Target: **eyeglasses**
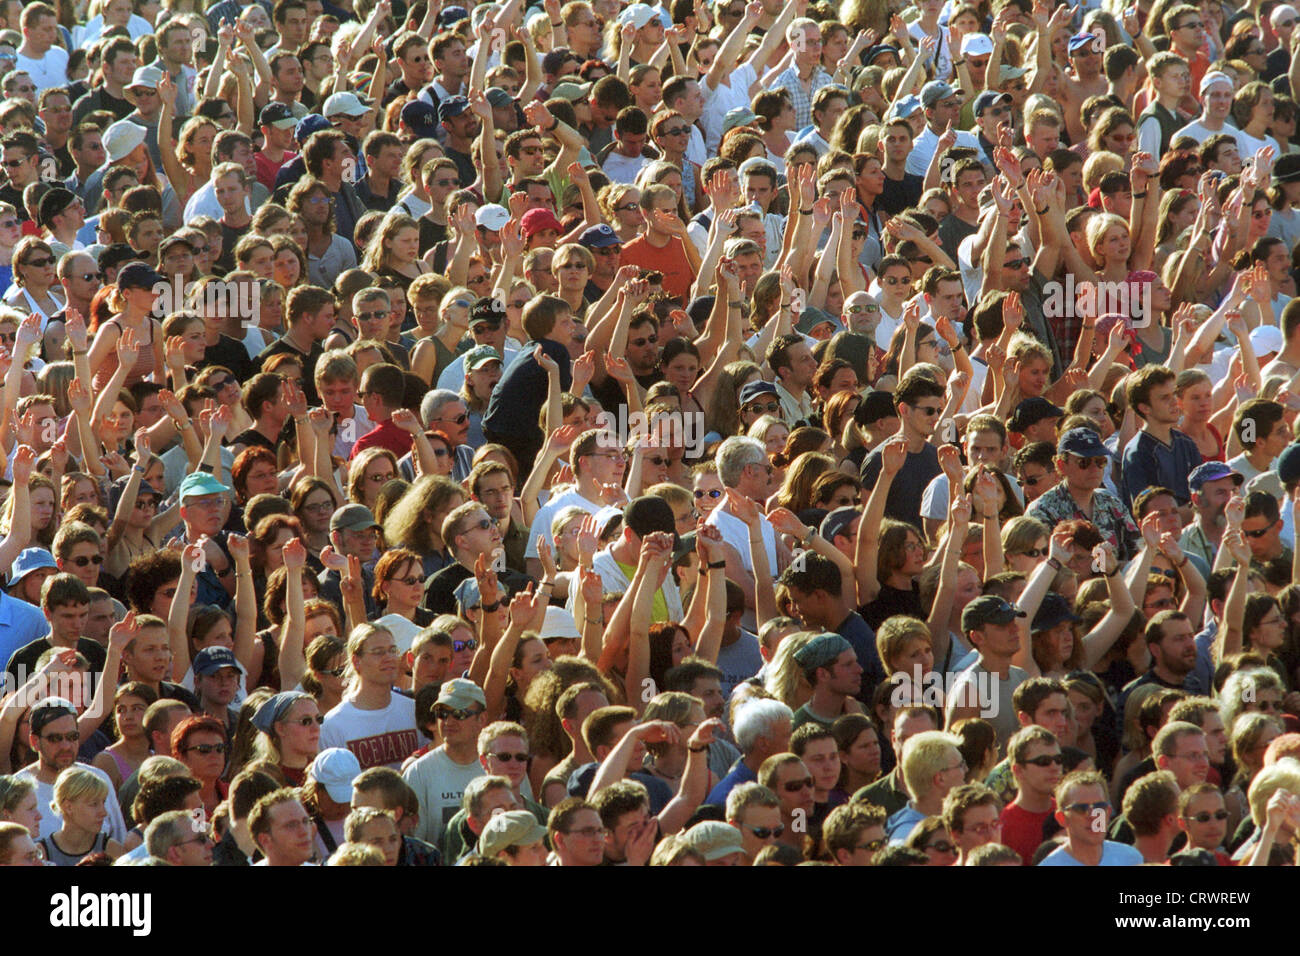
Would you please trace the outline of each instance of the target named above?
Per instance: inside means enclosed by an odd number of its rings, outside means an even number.
[[[1020,479],[1022,485],[1025,485],[1031,487],[1035,487],[1044,481],[1048,480],[1049,475],[1043,474],[1045,475],[1031,476],[1025,476]]]
[[[1110,811],[1113,805],[1108,801],[1099,801],[1091,803],[1077,803],[1068,805],[1063,808],[1063,812],[1087,813],[1099,811]]]
[[[887,842],[884,838],[879,838],[854,847],[855,851],[877,852],[885,846]]]
[[[645,459],[645,461],[657,467],[667,467],[670,463],[671,459],[661,456],[650,456]]]
[[[806,789],[811,789],[814,785],[813,777],[809,776],[798,780],[789,781],[781,785],[782,789],[788,793],[796,793]]]
[[[982,839],[986,839],[995,834],[1000,833],[1003,827],[1003,823],[999,820],[988,823],[969,826],[968,830]]]
[[[697,500],[707,495],[709,497],[713,499],[717,499],[721,497],[722,493],[721,489],[707,489],[709,490],[696,489],[694,492],[694,496]]]
[[[526,753],[504,753],[492,753],[490,756],[502,762],[507,763],[511,762],[526,763],[530,760],[530,755]]]
[[[64,743],[62,742],[76,743],[80,738],[80,733],[77,729],[66,733],[53,733],[46,735],[42,735],[42,739],[54,744]]]
[[[752,414],[776,414],[780,408],[779,402],[775,401],[764,403],[754,403],[747,407]]]
[[[322,714],[305,716],[294,720],[287,720],[286,723],[297,725],[304,727],[309,727],[314,723],[318,725],[323,724],[324,718]]]
[[[1049,549],[1045,548],[1032,548],[1019,553],[1022,553],[1026,556],[1033,558],[1043,557],[1049,555]]]
[[[937,840],[935,842],[925,845],[923,849],[928,851],[932,851],[947,854],[951,854],[956,852],[956,848],[952,843],[945,840]]]
[[[1055,754],[1048,754],[1025,760],[1020,764],[1023,766],[1034,766],[1042,768],[1046,768],[1054,765],[1063,766],[1064,758],[1060,752]]]
[[[487,518],[483,518],[473,522],[457,533],[464,534],[477,530],[481,531],[488,530],[492,525],[491,519]]]
[[[845,311],[850,315],[865,314],[872,314],[880,311],[880,306],[875,304],[867,304],[848,307]]]
[[[479,715],[483,713],[482,709],[455,709],[443,707],[434,710],[434,717],[438,720],[443,720],[454,719],[459,721],[463,721]]]
[[[320,502],[318,503],[308,503],[303,505],[303,510],[319,514],[331,513],[334,507],[333,502]]]
[[[1105,467],[1107,460],[1104,456],[1091,457],[1072,455],[1069,457],[1074,460],[1077,467],[1082,469],[1101,468]]]
[[[21,159],[4,160],[2,164],[4,167],[12,169],[21,166],[32,157],[25,157]],[[26,92],[31,91],[32,88],[20,88],[20,91]]]
[[[408,586],[412,586],[423,583],[423,578],[417,575],[407,575],[409,576],[389,579],[391,583],[400,583]]]
[[[476,639],[472,638],[465,640],[453,641],[453,653],[459,653],[468,650],[474,650],[478,648],[478,643]]]
[[[367,656],[381,659],[388,657],[395,657],[399,655],[399,648],[395,645],[388,645],[388,646],[377,648],[373,648],[364,652],[362,656]]]
[[[92,564],[98,566],[102,564],[104,559],[101,555],[96,554],[91,556],[81,556],[71,559],[73,564],[79,567],[85,567]]]
[[[959,770],[964,773],[968,770],[968,766],[964,758],[960,759],[958,764],[951,767],[946,768],[945,772],[950,772]]]
[[[55,261],[53,257],[41,257],[27,260],[24,265],[35,268],[44,268],[52,265]]]
[[[1185,814],[1184,818],[1188,820],[1204,824],[1212,820],[1221,821],[1228,819],[1229,813],[1225,810],[1219,810],[1214,812],[1204,811],[1193,815]]]
[[[615,211],[629,211],[627,212],[638,210],[640,207],[639,203],[635,202],[627,202],[625,203],[614,207]]]
[[[886,285],[894,286],[895,285],[910,285],[911,280],[907,278],[894,276],[885,276],[881,281]]]
[[[202,755],[219,754],[226,754],[229,749],[228,743],[220,743],[218,744],[202,744],[194,745],[184,748],[184,752],[197,752]]]
[[[942,411],[942,407],[938,406],[915,406],[915,410],[928,417],[937,417]]]
[[[395,479],[396,475],[390,472],[376,475],[367,475],[366,478],[370,482],[381,485]]]

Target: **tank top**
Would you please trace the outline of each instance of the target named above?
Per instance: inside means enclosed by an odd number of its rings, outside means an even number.
[[[139,348],[135,363],[127,375],[123,388],[128,387],[142,381],[155,370],[154,337],[153,321],[151,317],[146,323],[147,339],[138,343]],[[93,387],[96,392],[101,391],[107,384],[119,366],[115,347],[104,360],[93,376]],[[117,329],[120,335],[123,327],[118,318],[114,317],[107,322],[105,326],[111,326]]]
[[[95,838],[90,849],[81,854],[69,854],[60,849],[56,843],[54,834],[37,841],[43,848],[47,861],[57,866],[75,866],[83,859],[91,854],[105,851],[108,840],[108,834],[101,831]]]

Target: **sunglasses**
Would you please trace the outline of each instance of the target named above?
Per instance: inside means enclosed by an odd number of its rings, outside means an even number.
[[[65,742],[76,743],[80,738],[80,732],[76,730],[65,733],[53,733],[43,736],[42,739],[55,744]]]
[[[511,762],[526,763],[530,760],[530,755],[526,753],[506,753],[496,753],[489,755],[500,761],[507,763]]]
[[[92,564],[98,566],[102,564],[104,559],[101,555],[96,554],[92,556],[81,556],[71,559],[74,564],[78,567],[85,567]]]
[[[754,835],[760,839],[779,838],[784,834],[785,830],[784,824],[778,824],[774,827],[752,826],[745,827],[750,830]]]
[[[463,721],[479,715],[483,712],[481,709],[455,709],[443,707],[435,710],[434,715],[435,719],[440,720],[454,719],[459,721]]]
[[[778,412],[780,408],[779,402],[774,401],[765,403],[754,403],[749,406],[749,412],[756,414],[764,414],[762,413],[774,414]]]
[[[306,716],[286,722],[304,727],[309,727],[314,723],[322,726],[324,719],[323,715],[318,714],[313,716]]]
[[[1263,537],[1271,531],[1273,526],[1269,526],[1255,530],[1250,530],[1242,529],[1245,535],[1253,539],[1259,539]]]
[[[1093,457],[1077,456],[1071,455],[1076,461],[1078,467],[1083,469],[1098,468],[1104,468],[1107,462],[1106,458],[1102,456]]]
[[[639,202],[628,202],[614,207],[615,211],[634,211],[640,208]]]
[[[1210,822],[1211,820],[1222,821],[1228,819],[1229,815],[1226,810],[1219,810],[1212,813],[1208,811],[1204,811],[1193,815],[1185,815],[1185,819],[1191,820],[1202,824]]]
[[[407,577],[395,578],[390,579],[391,583],[400,583],[408,586],[412,586],[423,583],[423,579],[417,575],[408,575]]]
[[[665,467],[670,464],[670,459],[660,456],[652,456],[646,458],[645,461],[657,467]]]
[[[53,257],[42,257],[38,258],[28,259],[24,264],[30,267],[39,268],[44,268],[52,265],[55,261]]]
[[[660,130],[660,135],[670,135],[674,136],[679,135],[687,135],[690,131],[689,127],[683,126],[676,127]]]
[[[473,650],[477,649],[478,643],[476,639],[471,638],[466,640],[458,641],[453,641],[453,653],[459,653],[468,650]]]
[[[4,167],[12,169],[21,166],[32,157],[26,157],[22,159],[5,160],[2,164]],[[30,92],[34,90],[34,88],[26,88],[20,87],[19,92]]]
[[[642,348],[649,344],[657,344],[657,336],[651,335],[653,336],[641,337],[629,341],[628,344],[635,348]]]
[[[468,413],[462,413],[452,419],[439,419],[439,421],[445,424],[463,425],[468,419]]]
[[[782,785],[782,789],[788,793],[796,793],[806,789],[812,789],[814,785],[813,777],[809,776],[801,779],[787,782]]]
[[[694,492],[694,496],[697,500],[707,495],[707,496],[713,499],[717,499],[721,497],[722,491],[718,489],[703,490],[697,489]]]
[[[1005,260],[1004,263],[1004,268],[1011,269],[1019,269],[1028,264],[1029,260],[1025,257],[1020,257],[1020,258]]]
[[[1023,552],[1026,556],[1033,558],[1046,557],[1049,553],[1049,549],[1045,548],[1032,548],[1034,549],[1029,549]]]
[[[1086,813],[1100,811],[1108,811],[1112,809],[1112,804],[1108,801],[1099,801],[1091,803],[1077,803],[1069,805],[1063,808],[1064,812]]]
[[[202,755],[209,755],[215,753],[220,754],[224,754],[228,752],[229,746],[223,742],[219,744],[203,744],[195,745],[185,748],[185,752],[197,752]]]
[[[356,318],[360,321],[372,321],[384,318],[390,314],[390,310],[382,310],[378,311],[356,312]]]
[[[1064,759],[1062,754],[1057,753],[1055,754],[1044,755],[1023,761],[1022,766],[1030,765],[1042,768],[1046,768],[1054,765],[1063,766]]]
[[[339,668],[324,670],[319,673],[336,678],[341,678],[346,671],[346,667],[339,667]]]

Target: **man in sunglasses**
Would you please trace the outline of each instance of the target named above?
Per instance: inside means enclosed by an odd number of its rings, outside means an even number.
[[[462,582],[475,576],[475,564],[481,556],[490,566],[502,544],[502,536],[498,525],[480,502],[470,501],[454,509],[445,519],[440,530],[447,548],[452,552],[455,560],[431,576],[425,585],[423,606],[433,614],[457,614],[456,590]],[[510,596],[526,588],[534,579],[504,567],[496,572],[500,587],[500,599],[508,601]],[[484,610],[490,613],[498,608],[487,606]]]
[[[1130,514],[1119,499],[1101,486],[1110,453],[1095,430],[1085,427],[1075,427],[1061,435],[1057,444],[1056,469],[1062,480],[1039,497],[1028,507],[1027,514],[1054,528],[1063,521],[1078,519],[1090,521],[1110,544],[1116,548],[1121,561],[1127,561],[1136,554],[1140,533]]]
[[[1055,790],[1056,820],[1067,832],[1060,846],[1041,861],[1040,866],[1137,866],[1143,863],[1142,855],[1131,846],[1105,839],[1111,810],[1105,778],[1097,771],[1076,771],[1065,777]]]
[[[491,347],[501,359],[503,369],[511,364],[518,352],[518,348],[507,348],[506,311],[497,308],[498,300],[492,297],[484,296],[474,300],[471,307],[469,321],[469,332],[476,348]],[[465,361],[468,352],[462,352],[445,367],[438,377],[437,388],[459,393],[466,376]],[[513,294],[527,303],[527,292],[517,291]]]
[[[1051,820],[1051,830],[1057,829],[1054,819],[1055,810],[1054,793],[1063,775],[1063,760],[1058,738],[1044,727],[1032,723],[1019,731],[1007,742],[1010,765],[1017,789],[1015,799],[1003,809],[1000,818],[1002,826],[1001,842],[1018,852],[1026,866],[1031,865],[1033,855],[1045,838],[1045,829]]]
[[[749,864],[767,846],[775,845],[785,832],[785,825],[782,821],[780,800],[772,790],[755,782],[738,785],[727,795],[725,821],[740,832],[745,855]]]
[[[892,398],[902,426],[896,436],[906,441],[906,458],[902,467],[892,481],[885,504],[885,516],[920,526],[922,496],[927,485],[942,472],[936,447],[930,440],[938,424],[945,400],[945,387],[924,375],[910,369],[900,380]],[[864,459],[860,473],[864,487],[873,487],[882,474],[883,461],[882,450],[878,447]]]
[[[444,828],[460,810],[465,787],[475,778],[483,775],[483,768],[478,759],[478,737],[485,724],[486,699],[482,690],[471,681],[458,678],[443,683],[432,711],[444,743],[407,767],[402,776],[417,795],[419,810],[418,838],[436,846],[440,844]]]
[[[1010,124],[1014,105],[1010,94],[987,89],[976,97],[973,108],[975,124],[978,129],[978,140],[981,153],[981,160],[989,167],[994,167],[993,152],[998,143],[998,131],[1001,126]]]
[[[1070,67],[1064,74],[1061,95],[1067,129],[1071,142],[1080,142],[1086,139],[1088,131],[1083,125],[1081,110],[1083,102],[1091,96],[1102,96],[1108,92],[1108,82],[1103,67],[1103,44],[1101,39],[1092,33],[1080,33],[1070,38],[1067,45],[1067,51]]]
[[[859,803],[850,803],[838,807],[830,813],[822,827],[822,838],[826,850],[838,866],[873,866],[875,855],[887,845],[884,826],[886,819],[884,811],[877,806]]]
[[[36,760],[15,773],[16,777],[31,779],[36,784],[37,804],[41,819],[40,832],[33,835],[43,840],[61,828],[62,819],[54,807],[54,784],[59,774],[68,767],[76,766],[100,777],[109,789],[104,805],[107,812],[104,828],[111,838],[120,842],[125,839],[126,828],[118,801],[110,779],[102,770],[77,761],[80,734],[78,730],[77,713],[71,702],[61,697],[47,697],[33,705],[30,715],[29,746],[36,755]]]

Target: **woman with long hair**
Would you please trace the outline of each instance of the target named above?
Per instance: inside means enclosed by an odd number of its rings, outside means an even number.
[[[640,190],[633,184],[613,183],[601,188],[598,194],[598,204],[604,220],[612,227],[622,243],[627,243],[638,237],[645,227],[645,216],[640,204]]]
[[[162,326],[152,315],[158,297],[154,288],[155,273],[146,267],[130,264],[119,270],[116,284],[109,293],[108,304],[114,316],[97,328],[87,358],[91,372],[93,389],[98,393],[104,389],[118,367],[117,345],[125,331],[130,330],[137,346],[135,361],[127,372],[123,386],[128,387],[147,378],[159,384],[167,385]]]
[[[92,765],[108,775],[116,792],[151,754],[151,743],[143,725],[145,711],[158,699],[155,691],[148,685],[136,682],[129,682],[119,686],[114,693],[113,721],[117,740],[94,757]]]
[[[405,547],[422,556],[425,578],[454,561],[441,537],[441,526],[447,515],[467,499],[466,491],[444,476],[426,475],[420,477],[402,497],[384,523],[384,539],[389,547]]]
[[[222,777],[230,747],[225,723],[211,716],[193,716],[185,719],[174,728],[171,735],[172,752],[203,785],[201,792],[204,808],[210,818],[217,807],[228,795],[228,788]]]
[[[318,558],[321,549],[329,544],[329,521],[338,504],[330,483],[312,476],[301,478],[294,483],[290,495],[291,506],[303,529],[302,539],[310,555]]]
[[[1226,447],[1224,437],[1211,421],[1214,410],[1212,396],[1213,384],[1209,375],[1201,369],[1186,369],[1179,373],[1175,382],[1175,393],[1182,415],[1177,428],[1195,441],[1204,461],[1224,461]]]
[[[201,115],[193,115],[183,123],[178,137],[173,133],[176,114],[177,86],[165,70],[158,84],[158,92],[161,102],[161,111],[158,117],[157,135],[163,170],[180,203],[184,204],[211,178],[213,153],[212,146],[219,129],[215,121]]]
[[[748,360],[736,360],[725,365],[719,375],[711,402],[705,403],[707,408],[705,426],[707,431],[713,431],[725,437],[740,434],[742,428],[738,396],[742,387],[762,375],[758,365]]]
[[[840,753],[841,771],[838,788],[851,796],[880,777],[881,769],[881,735],[874,722],[865,714],[841,714],[830,727]]]
[[[430,271],[430,267],[419,259],[419,226],[415,219],[400,213],[389,213],[383,220],[365,249],[360,268],[378,276],[390,275],[407,284],[418,276]]]
[[[379,488],[399,475],[397,460],[392,451],[378,446],[372,446],[357,454],[350,463],[348,472],[347,491],[350,502],[364,505],[373,511]]]
[[[402,653],[408,651],[418,632],[432,623],[434,615],[422,606],[425,579],[422,573],[422,561],[419,555],[409,549],[397,547],[385,551],[375,566],[373,595],[376,605],[384,610],[384,615],[375,621],[376,625],[387,628],[394,637]]]
[[[346,672],[346,645],[335,635],[320,635],[311,640],[306,649],[306,668],[301,680],[301,688],[316,700],[319,711],[323,714],[328,713],[342,701],[345,689],[344,676]]]
[[[787,463],[784,452],[778,453],[772,460],[774,467],[787,469],[779,490],[772,497],[773,505],[790,511],[797,515],[813,506],[812,493],[817,480],[825,473],[836,469],[836,461],[824,453],[809,451],[797,455],[792,462]]]
[[[491,346],[479,346],[465,355],[465,374],[459,395],[466,406],[469,417],[469,430],[466,442],[472,447],[477,448],[484,444],[486,440],[482,430],[482,418],[486,411],[493,390],[503,375],[503,360]]]
[[[681,171],[685,203],[692,212],[702,209],[706,202],[700,166],[686,157],[686,152],[690,139],[691,125],[677,110],[663,109],[653,115],[650,128],[653,141],[663,160],[677,167]]]
[[[380,734],[402,735],[400,745],[406,752],[392,754],[392,759],[381,761],[396,768],[417,746],[414,700],[392,692],[401,676],[401,654],[390,630],[371,623],[363,623],[354,627],[348,639],[346,686],[343,701],[326,716],[320,740],[322,748],[343,747]]]
[[[252,717],[253,726],[260,732],[256,742],[256,751],[259,758],[277,766],[290,786],[300,786],[306,781],[308,768],[320,749],[319,742],[323,717],[317,702],[309,693],[295,691],[285,691],[270,697],[257,708]]]
[[[589,304],[585,298],[584,293],[595,266],[594,257],[590,250],[576,243],[567,243],[558,247],[553,254],[551,271],[557,280],[559,286],[555,294],[566,301],[569,305],[575,321],[582,321]]]

